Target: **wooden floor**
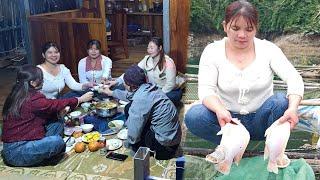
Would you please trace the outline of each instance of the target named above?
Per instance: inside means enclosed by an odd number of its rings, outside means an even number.
[[[127,59],[121,59],[113,60],[112,75],[112,77],[117,77],[124,73],[125,69],[132,65],[133,64],[137,64],[146,54],[146,49],[147,45],[140,45],[133,47],[129,47],[129,58]],[[15,72],[14,67],[10,66],[9,67],[3,68],[0,69],[0,121],[2,121],[2,111],[4,103],[4,102],[6,98],[10,92],[15,80],[16,73]]]
[[[128,67],[141,61],[143,58],[147,53],[146,51],[147,45],[140,45],[133,47],[129,47],[129,57],[130,58],[126,59],[113,60],[112,71],[112,77],[117,77],[124,73],[124,72]]]

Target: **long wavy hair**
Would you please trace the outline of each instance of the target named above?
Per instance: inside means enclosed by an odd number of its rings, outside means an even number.
[[[158,62],[157,64],[159,68],[160,72],[163,69],[165,61],[164,53],[163,44],[163,40],[159,37],[152,37],[149,42],[149,43],[152,42],[159,48],[161,47],[161,49],[159,53],[160,53],[160,57]]]
[[[16,118],[20,117],[20,110],[22,105],[25,100],[29,98],[32,93],[37,91],[30,83],[31,81],[36,82],[37,85],[40,85],[43,81],[43,75],[41,69],[32,65],[24,65],[18,69],[17,75],[16,82],[11,91],[11,92],[7,98],[6,98],[3,109],[3,114],[4,119],[8,118],[8,116],[16,117]]]

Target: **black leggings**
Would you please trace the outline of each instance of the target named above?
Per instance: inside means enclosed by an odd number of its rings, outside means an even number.
[[[179,145],[169,146],[164,146],[159,143],[156,139],[155,137],[155,133],[150,129],[151,124],[150,120],[144,127],[143,131],[141,134],[141,139],[138,143],[131,145],[132,149],[132,150],[136,152],[139,148],[140,147],[147,147],[151,149],[149,150],[155,151],[156,159],[161,160],[165,160],[169,159],[174,158]],[[132,103],[132,101],[131,101],[126,105],[124,110],[126,119],[128,118],[128,112],[130,107]]]

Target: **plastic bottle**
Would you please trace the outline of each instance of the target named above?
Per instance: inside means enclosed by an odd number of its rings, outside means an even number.
[[[142,6],[143,12],[147,12],[148,8],[145,0],[142,1]]]

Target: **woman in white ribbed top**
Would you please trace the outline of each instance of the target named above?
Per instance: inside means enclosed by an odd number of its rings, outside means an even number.
[[[261,40],[255,37],[258,25],[258,14],[255,8],[249,3],[245,1],[236,1],[227,6],[223,26],[227,36],[221,40],[210,44],[205,48],[201,56],[199,67],[199,78],[198,93],[201,104],[193,106],[187,113],[185,117],[185,122],[189,130],[194,134],[216,144],[220,143],[221,136],[216,135],[225,124],[231,121],[231,118],[238,118],[244,125],[250,133],[251,139],[256,140],[263,140],[265,131],[272,123],[280,118],[281,122],[289,121],[293,129],[298,122],[297,109],[304,92],[304,85],[301,77],[282,52],[277,46],[266,40]],[[275,73],[288,85],[287,94],[273,94],[273,79]]]
[[[48,42],[43,45],[42,50],[42,55],[45,60],[42,64],[36,66],[39,67],[43,72],[43,85],[41,91],[48,99],[56,99],[61,96],[60,95],[61,92],[64,88],[66,84],[71,90],[76,91],[80,91],[85,90],[91,87],[93,87],[93,83],[80,83],[76,82],[74,78],[72,76],[69,69],[64,65],[62,64],[58,64],[58,63],[60,59],[60,51],[57,44],[52,42]],[[67,96],[65,97],[69,97],[71,96]],[[79,97],[81,96],[80,94]]]

